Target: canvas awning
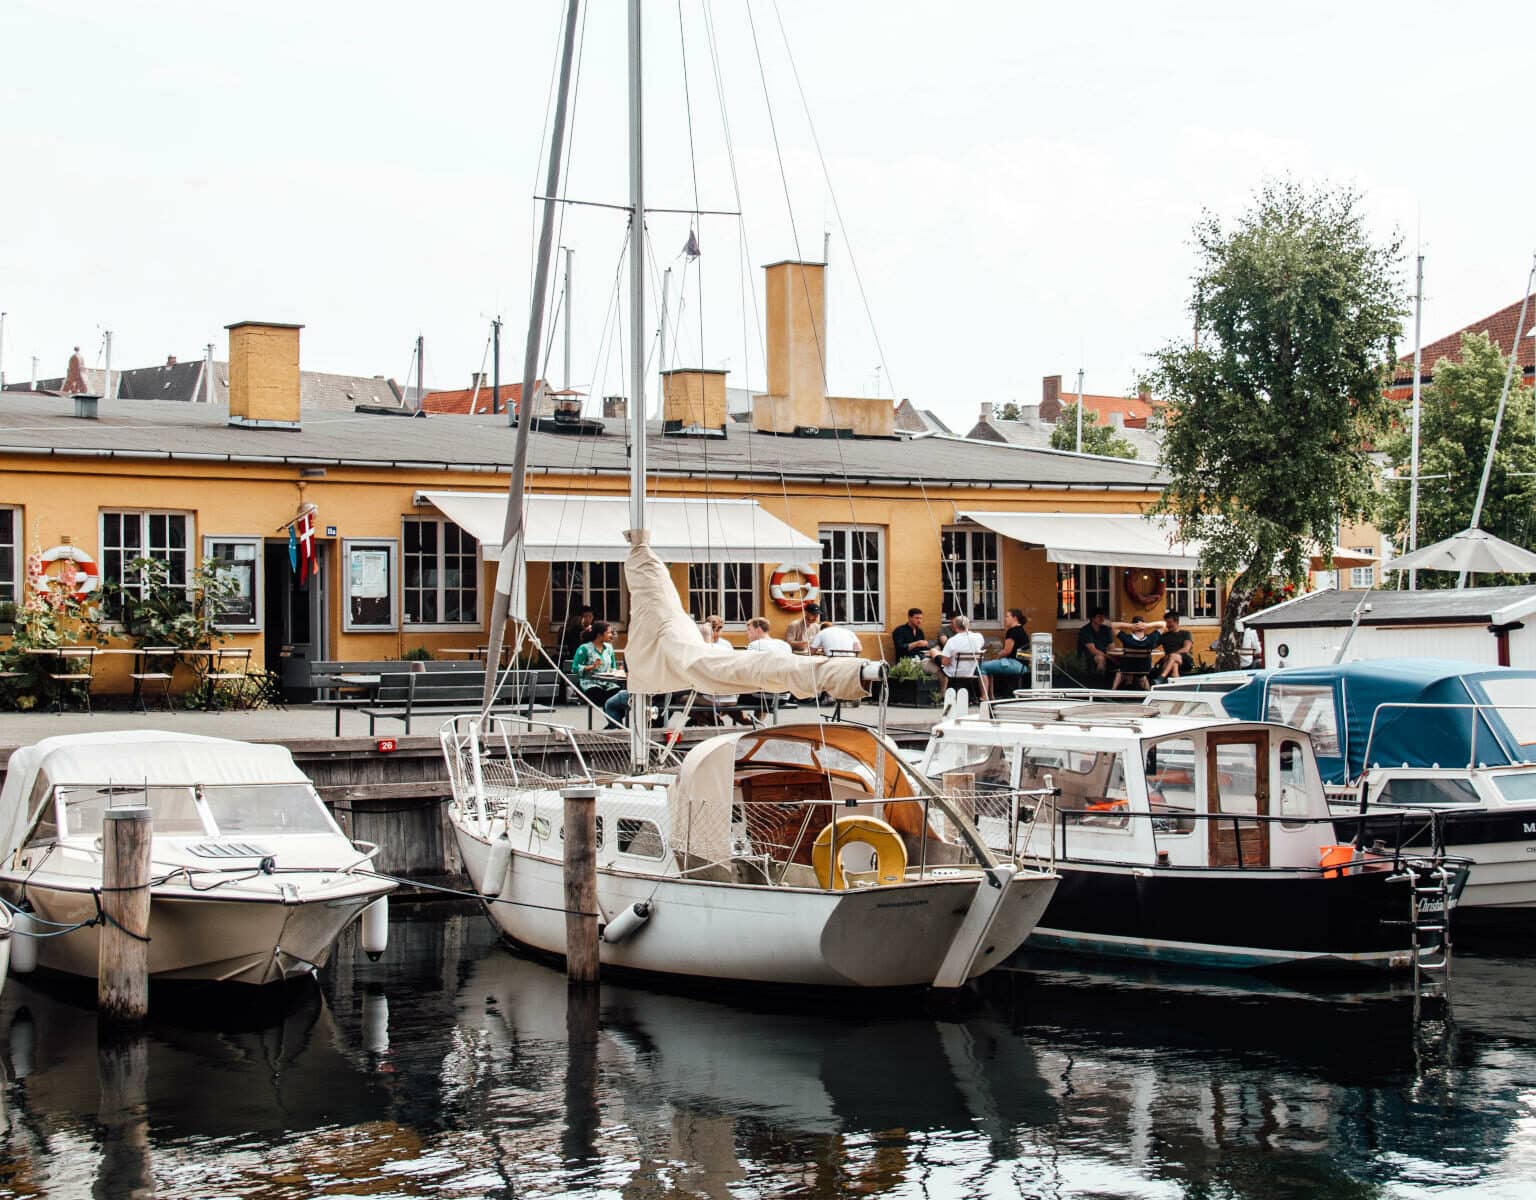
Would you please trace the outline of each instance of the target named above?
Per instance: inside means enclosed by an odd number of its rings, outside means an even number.
[[[1177,570],[1198,570],[1200,548],[1198,544],[1175,542],[1172,522],[1162,518],[1148,518],[1135,514],[1024,513],[969,511],[958,513],[960,518],[970,520],[1026,546],[1044,548],[1048,562]]]
[[[690,498],[654,498],[647,501],[651,547],[664,562],[813,562],[820,559],[820,543],[769,514],[754,500]],[[525,519],[525,556],[527,561],[623,561],[631,550],[623,535],[630,525],[628,498],[577,495],[529,494]],[[481,542],[488,559],[499,554],[508,496],[502,492],[451,492],[423,491],[416,494],[417,504],[430,504]]]

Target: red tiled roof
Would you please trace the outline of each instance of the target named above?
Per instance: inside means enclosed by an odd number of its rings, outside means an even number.
[[[1527,307],[1525,331],[1515,329],[1522,302],[1517,300],[1506,307],[1422,347],[1421,358],[1423,377],[1428,380],[1436,362],[1443,358],[1459,363],[1461,356],[1461,338],[1463,333],[1487,333],[1505,355],[1509,355],[1512,342],[1536,324],[1536,296]],[[1518,348],[1518,361],[1524,374],[1530,374],[1536,366],[1536,339],[1521,336]],[[1394,384],[1411,388],[1413,373],[1413,355],[1411,351],[1398,360],[1394,374]],[[1394,387],[1388,394],[1395,395],[1399,388]]]
[[[1099,414],[1101,423],[1110,424],[1110,415],[1117,412],[1123,414],[1123,424],[1129,428],[1146,428],[1148,420],[1155,410],[1154,404],[1138,397],[1113,396],[1084,393],[1082,399],[1085,410]],[[1077,392],[1062,389],[1059,396],[1062,407],[1079,402]]]
[[[422,408],[425,412],[437,414],[467,415],[471,413],[470,403],[473,396],[476,413],[491,413],[493,388],[487,385],[480,388],[477,396],[473,388],[449,391],[429,391],[423,398]],[[515,409],[520,404],[522,388],[520,383],[501,385],[498,395],[500,411],[506,411],[509,404]]]

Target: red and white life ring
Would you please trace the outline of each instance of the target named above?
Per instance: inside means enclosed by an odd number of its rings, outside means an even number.
[[[59,578],[60,582],[68,583],[73,574],[72,594],[80,600],[99,587],[99,570],[93,558],[77,546],[62,544],[50,548],[39,555],[40,568],[34,577],[33,586],[38,592],[46,592],[53,581],[47,574],[48,563],[65,561],[71,564]]]
[[[776,605],[786,611],[797,612],[803,610],[807,604],[814,602],[819,598],[819,577],[814,566],[802,563],[780,563],[770,577],[770,596]],[[799,576],[798,580],[792,579],[786,580],[786,576]]]

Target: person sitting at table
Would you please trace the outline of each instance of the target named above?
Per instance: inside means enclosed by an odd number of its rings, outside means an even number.
[[[1164,654],[1158,673],[1160,679],[1178,678],[1181,674],[1192,670],[1194,666],[1192,634],[1180,627],[1181,616],[1178,612],[1170,611],[1165,614],[1163,625],[1165,630],[1159,636],[1158,640]]]
[[[1148,624],[1141,615],[1137,613],[1130,622],[1116,622],[1113,627],[1119,631],[1117,637],[1123,649],[1122,661],[1118,665],[1110,690],[1118,690],[1124,681],[1131,679],[1139,680],[1144,690],[1148,685],[1151,654],[1158,641],[1154,627]]]
[[[856,634],[845,626],[835,624],[830,621],[821,622],[819,630],[809,642],[808,653],[815,655],[842,656],[862,654],[862,642]]]
[[[805,604],[800,617],[790,623],[786,631],[785,639],[794,651],[800,653],[806,652],[810,642],[820,630],[820,610],[818,604],[813,601]]]
[[[747,641],[746,650],[756,652],[791,654],[792,649],[788,642],[772,636],[769,621],[763,617],[753,617],[748,621],[746,633]]]
[[[595,619],[594,610],[588,605],[583,605],[576,615],[568,621],[562,630],[559,646],[561,661],[568,662],[573,660],[578,646],[592,639],[592,629]]]
[[[1022,683],[1029,661],[1029,644],[1025,617],[1021,609],[1014,608],[1007,611],[1005,627],[1002,634],[1002,646],[997,657],[979,664],[981,679],[982,699],[992,699],[993,678],[1001,678],[1004,687]]]
[[[597,707],[605,707],[622,690],[612,677],[617,673],[609,623],[597,620],[592,626],[592,639],[579,645],[574,654],[572,671],[578,688],[586,699]],[[610,676],[604,680],[600,675]]]
[[[1100,607],[1091,613],[1089,621],[1081,627],[1078,633],[1078,651],[1100,675],[1107,674],[1109,665],[1108,653],[1114,638],[1114,631],[1108,624],[1106,611]]]
[[[935,679],[941,674],[938,665],[930,655],[934,644],[929,641],[921,623],[924,611],[915,607],[908,610],[906,622],[892,630],[891,637],[896,659],[912,658],[918,660],[925,671]]]
[[[978,673],[979,659],[985,648],[985,641],[982,636],[969,628],[969,619],[962,614],[955,614],[950,621],[952,632],[941,648],[934,651],[933,655],[939,661],[946,688],[955,680],[975,677]],[[963,661],[956,661],[960,655],[967,656]]]

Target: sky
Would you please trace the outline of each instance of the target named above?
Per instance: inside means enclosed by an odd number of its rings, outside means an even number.
[[[983,402],[1035,401],[1048,374],[1098,393],[1127,393],[1157,347],[1188,335],[1193,224],[1205,213],[1235,219],[1267,177],[1359,189],[1376,237],[1403,239],[1405,292],[1416,247],[1425,255],[1425,342],[1517,300],[1536,245],[1528,44],[1536,35],[1528,7],[1511,3],[1125,4],[974,3],[952,7],[893,0],[647,0],[644,29],[647,206],[739,215],[650,215],[647,332],[653,369],[662,270],[672,266],[664,365],[727,368],[731,386],[763,388],[761,266],[788,258],[828,259],[828,383],[833,394],[908,397],[965,431]],[[100,366],[103,331],[112,330],[114,367],[227,352],[225,325],[242,320],[301,322],[304,368],[405,379],[416,335],[425,336],[427,385],[463,388],[486,361],[490,318],[504,317],[503,380],[521,377],[561,0],[309,2],[7,0],[0,8],[0,304],[6,379],[60,375],[73,345]],[[617,299],[627,228],[627,204],[625,5],[596,0],[586,6],[567,175],[557,240],[572,249],[571,377],[564,375],[561,323],[546,331],[540,374],[597,395],[627,392]],[[693,225],[703,254],[691,264],[680,254]]]

